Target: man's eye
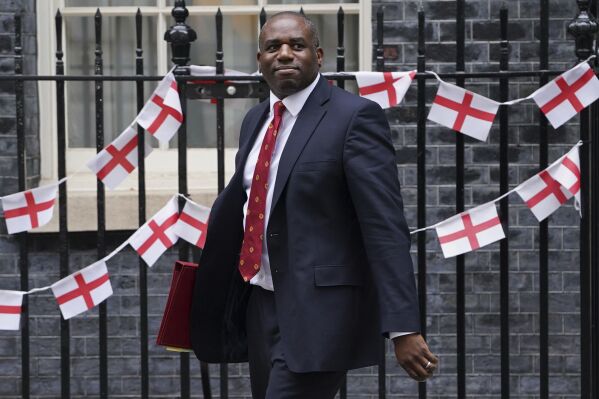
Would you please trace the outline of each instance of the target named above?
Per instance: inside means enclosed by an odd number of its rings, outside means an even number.
[[[278,48],[277,47],[276,45],[271,45],[267,46],[266,50],[270,52],[274,51]]]
[[[300,50],[305,48],[305,46],[301,44],[294,44],[293,47],[295,50]]]

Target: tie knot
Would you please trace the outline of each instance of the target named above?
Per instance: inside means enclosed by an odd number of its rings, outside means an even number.
[[[281,117],[285,109],[285,106],[282,101],[277,101],[274,105],[273,109],[275,118],[276,117]]]

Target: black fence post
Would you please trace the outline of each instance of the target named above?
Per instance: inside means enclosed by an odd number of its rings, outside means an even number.
[[[508,398],[510,394],[510,367],[509,342],[510,338],[509,321],[509,239],[500,240],[500,323],[501,345],[501,376],[502,398]],[[509,141],[508,110],[506,106],[501,106],[499,111],[500,133],[500,195],[505,194],[509,189],[509,170],[508,148]],[[509,68],[508,18],[508,7],[502,6],[500,13],[500,70],[506,72]],[[504,230],[509,237],[509,200],[506,196],[500,202],[500,216]],[[500,77],[500,101],[507,101],[509,96],[509,83],[507,77]]]
[[[384,64],[384,46],[383,42],[384,38],[383,32],[384,10],[384,6],[379,6],[376,15],[376,37],[377,41],[376,48],[376,71],[380,72],[384,72],[385,67]],[[380,356],[378,366],[378,395],[379,399],[384,399],[386,396],[386,350],[387,346],[384,338],[381,338],[380,351]]]
[[[345,58],[344,35],[345,18],[344,12],[342,7],[340,6],[337,13],[337,32],[338,36],[337,45],[337,72],[341,72],[345,70]],[[345,81],[341,80],[337,80],[337,86],[344,89],[345,87]]]
[[[345,56],[344,37],[345,17],[344,12],[342,7],[340,6],[337,13],[337,53],[336,62],[337,60],[336,68],[337,72],[341,72],[345,70]],[[347,399],[347,374],[343,379],[339,391],[339,399]],[[340,88],[345,89],[345,80],[337,80],[337,86]]]
[[[540,399],[549,399],[549,393],[549,238],[548,219],[539,222],[539,341],[540,348],[539,355],[539,369]],[[539,64],[540,70],[547,70],[549,66],[549,0],[540,0],[540,33]],[[548,165],[548,121],[541,110],[538,110],[539,126],[539,170],[544,170]],[[542,87],[548,83],[548,76],[544,73],[539,80],[539,87]]]
[[[144,398],[148,397],[149,386],[148,341],[147,267],[141,256],[138,260],[139,279],[140,311],[140,351],[141,397]],[[139,125],[137,126],[138,140],[138,218],[139,226],[142,226],[146,220],[146,201],[145,170],[145,130]],[[136,75],[140,76],[144,75],[143,61],[142,38],[142,17],[140,9],[138,8],[135,19],[136,29]],[[136,83],[136,93],[137,113],[141,111],[145,103],[144,94],[144,81],[138,80]]]
[[[176,67],[174,71],[174,76],[186,76],[190,75],[189,61],[191,42],[195,41],[197,37],[196,33],[185,21],[189,15],[184,0],[176,0],[173,8],[171,14],[175,20],[175,24],[168,29],[164,36],[164,40],[170,43],[172,51],[172,60]],[[187,179],[187,126],[185,118],[178,132],[178,189],[179,193],[189,197]],[[181,398],[186,399],[190,397],[190,376],[189,353],[180,353],[180,376]],[[177,82],[183,115],[186,115],[186,110],[187,106],[186,99],[186,87],[187,83],[184,79]],[[181,239],[178,244],[178,255],[180,260],[185,261],[189,261],[189,244]],[[179,210],[182,210],[185,204],[185,199],[179,196]]]
[[[224,190],[225,182],[224,170],[225,142],[224,119],[225,119],[224,110],[224,97],[216,97],[216,114],[217,154],[217,166],[218,192],[219,194]],[[224,75],[223,30],[223,16],[220,8],[218,8],[215,18],[215,22],[217,47],[215,57],[215,65],[216,75]],[[228,364],[222,363],[220,366],[220,398],[227,399],[229,395],[228,384],[229,375],[228,372]],[[224,85],[221,81],[219,84]]]
[[[99,304],[99,358],[100,384],[100,397],[104,399],[108,397],[108,367],[107,344],[107,309],[106,300]],[[97,258],[102,259],[106,254],[106,226],[105,191],[104,184],[97,178]],[[104,147],[104,114],[103,81],[97,79],[94,83],[95,89],[95,104],[96,148],[98,153],[102,151]],[[102,26],[102,15],[99,8],[98,8],[94,17],[95,33],[95,52],[94,73],[97,77],[103,75]]]
[[[27,185],[25,133],[25,107],[24,82],[18,79],[15,83],[16,112],[17,154],[18,176],[18,191],[25,191]],[[30,350],[28,296],[24,294],[22,305],[21,340],[21,390],[22,398],[28,399],[30,395]],[[19,246],[20,291],[29,291],[28,232],[22,232],[17,235]],[[15,65],[14,70],[15,75],[23,75],[23,51],[22,42],[21,15],[16,15],[14,19],[15,24],[14,61]]]
[[[418,27],[417,72],[420,74],[417,79],[417,187],[417,225],[418,229],[426,227],[426,205],[427,203],[426,190],[426,83],[425,76],[421,75],[425,72],[426,66],[426,47],[425,43],[426,37],[425,13],[421,6],[418,11]],[[426,249],[426,245],[427,231],[419,231],[417,238],[418,285],[418,290],[420,314],[421,335],[426,339],[427,335],[427,317],[426,272],[427,268]],[[427,389],[426,382],[419,383],[419,398],[423,399],[427,397]]]
[[[599,173],[593,173],[593,169],[597,169],[594,160],[599,159],[599,145],[597,137],[590,137],[591,124],[597,124],[597,121],[591,121],[589,109],[585,108],[580,113],[580,137],[585,145],[580,147],[581,177],[581,201],[582,213],[580,239],[580,279],[581,315],[581,398],[597,398],[597,393],[596,371],[593,366],[596,362],[596,346],[598,341],[596,325],[597,321],[597,310],[593,306],[593,280],[598,271],[599,264],[598,251],[596,243],[598,238],[596,228],[599,221],[597,201]],[[574,36],[576,45],[575,49],[578,60],[581,61],[593,54],[593,41],[598,29],[597,22],[589,11],[590,1],[577,0],[579,15],[571,21],[568,27],[568,32]]]
[[[57,133],[58,179],[66,178],[66,153],[67,139],[66,135],[65,82],[61,80],[56,80],[57,128]],[[61,279],[69,275],[69,248],[67,214],[67,182],[65,181],[59,187],[59,204],[58,208],[59,220],[59,253],[60,259],[59,276]],[[70,322],[61,317],[60,322],[61,362],[61,397],[67,399],[71,397],[70,388]],[[64,75],[64,66],[62,44],[62,16],[59,10],[55,16],[56,36],[56,75],[60,76]]]
[[[466,398],[466,338],[465,325],[466,321],[465,312],[465,255],[458,255],[456,258],[456,319],[457,323],[456,327],[457,353],[457,392],[459,398]],[[455,141],[455,146],[456,182],[455,186],[456,214],[463,212],[465,209],[464,188],[464,135],[457,133]],[[456,72],[464,74],[465,68],[465,0],[456,0]],[[465,78],[459,75],[456,79],[456,85],[464,88]]]

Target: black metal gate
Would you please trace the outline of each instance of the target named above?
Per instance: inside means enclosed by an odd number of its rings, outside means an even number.
[[[598,398],[599,347],[599,255],[597,245],[599,234],[599,162],[592,162],[599,159],[599,105],[595,104],[580,113],[580,137],[583,142],[581,157],[583,174],[580,267],[581,398]],[[1,79],[14,81],[17,107],[18,169],[19,190],[26,190],[24,81],[55,81],[58,128],[58,179],[66,176],[65,151],[65,81],[95,81],[96,117],[96,146],[98,151],[104,148],[103,109],[103,81],[134,81],[137,85],[137,109],[141,110],[144,103],[143,81],[158,81],[160,76],[144,76],[141,42],[142,16],[138,10],[137,20],[136,76],[104,76],[101,42],[102,18],[99,9],[95,18],[96,45],[95,76],[65,76],[62,47],[62,18],[59,12],[56,16],[56,76],[28,76],[22,74],[21,17],[16,17],[15,74]],[[188,14],[183,1],[176,0],[172,14],[176,22],[164,36],[171,44],[184,114],[187,100],[216,98],[218,171],[218,192],[224,189],[225,130],[224,125],[225,102],[231,98],[267,98],[268,88],[259,76],[224,76],[222,13],[215,14],[217,30],[216,76],[202,77],[216,84],[192,82],[198,77],[189,76],[189,44],[196,35],[185,23]],[[439,74],[443,79],[453,79],[460,86],[473,79],[485,78],[499,82],[499,101],[508,101],[510,80],[523,77],[534,78],[541,86],[563,71],[549,70],[549,0],[540,0],[539,30],[540,70],[529,72],[509,71],[508,8],[500,9],[499,72],[466,72],[465,0],[457,0],[456,5],[456,51],[455,72]],[[421,10],[418,14],[417,101],[417,228],[426,227],[426,129],[426,81],[433,76],[426,73],[425,13]],[[539,225],[539,261],[540,398],[549,398],[549,351],[548,222]],[[509,261],[510,241],[506,239],[500,243],[501,397],[508,398],[510,390]],[[457,256],[456,261],[456,279],[457,397],[467,397],[465,279],[465,256]],[[597,2],[577,1],[580,12],[568,27],[576,40],[576,57],[579,62],[597,52],[595,39],[597,27],[591,14],[598,11]],[[139,270],[141,373],[141,397],[149,397],[147,267],[140,258]],[[69,275],[69,236],[67,226],[67,191],[64,183],[59,190],[59,229],[60,277]],[[107,310],[104,302],[100,305],[99,340],[99,376],[101,397],[109,397],[107,333]],[[508,192],[508,132],[510,127],[507,109],[502,105],[499,118],[499,176],[501,194]],[[427,232],[417,234],[418,281],[423,331],[426,336],[427,261],[426,250]],[[455,213],[465,210],[465,144],[463,135],[455,135],[456,193]],[[25,297],[21,341],[21,388],[24,399],[30,396],[30,357],[27,301]],[[70,344],[69,321],[60,320],[61,350],[60,356],[62,397],[70,397]],[[97,183],[98,230],[96,237],[98,258],[105,257],[107,250],[107,234],[105,224],[105,196],[102,182]],[[183,123],[178,136],[179,193],[188,194],[187,157],[187,128]],[[145,223],[146,201],[143,129],[139,128],[139,224]],[[21,290],[27,291],[31,234],[21,233],[18,237]],[[540,117],[538,126],[539,170],[548,166],[548,128],[546,118]],[[385,71],[383,33],[383,9],[379,7],[376,17],[376,70]],[[188,354],[180,354],[180,391],[183,398],[190,397],[190,360]],[[338,28],[337,71],[344,71],[344,14],[341,6],[337,15]],[[379,398],[386,396],[385,342],[381,341],[381,359],[378,369]],[[212,397],[209,375],[216,370],[203,363],[201,369],[204,397]],[[199,253],[181,241],[178,247],[180,260],[198,259]],[[220,396],[226,398],[229,394],[227,367],[222,365],[220,369]],[[342,88],[353,76],[329,72],[326,77]],[[500,204],[500,213],[506,230],[510,208],[505,198]],[[427,384],[420,383],[418,396],[425,399]],[[344,399],[348,394],[345,383],[339,395]],[[267,20],[264,10],[260,15],[261,25]]]

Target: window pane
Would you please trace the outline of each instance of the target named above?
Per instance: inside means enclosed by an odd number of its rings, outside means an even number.
[[[188,6],[193,5],[197,5],[201,6],[212,5],[220,6],[225,5],[253,5],[257,4],[257,0],[189,0],[185,2]]]
[[[157,6],[157,0],[66,0],[66,7],[94,7],[117,6]]]
[[[224,64],[227,69],[233,69],[241,72],[250,73],[257,71],[256,56],[259,24],[257,16],[245,15],[223,17],[223,42]],[[188,111],[187,115],[188,127],[188,146],[193,148],[210,147],[216,147],[216,106],[207,100],[188,101]],[[191,63],[197,65],[215,65],[216,41],[216,26],[214,17],[200,16],[193,16],[186,20],[188,24],[196,30],[198,38],[191,46]],[[249,108],[259,102],[254,99],[233,99],[225,101],[225,147],[237,147],[239,131],[243,117]],[[177,144],[176,140],[172,140],[169,147],[174,148]],[[171,55],[169,46],[169,61]]]
[[[324,60],[322,72],[335,72],[337,69],[337,63],[336,59],[337,55],[337,16],[334,14],[315,15],[311,14],[306,14],[317,26],[320,36],[320,44],[324,52]],[[349,15],[345,14],[344,38],[345,52],[345,70],[350,71],[357,71],[359,63],[358,57],[359,53],[359,20],[358,15],[353,14]]]
[[[268,5],[269,4],[311,4],[334,3],[357,3],[360,1],[356,0],[333,0],[329,1],[315,0],[267,0]]]
[[[118,17],[103,17],[103,38],[102,42],[104,75],[135,75],[135,17]],[[74,82],[66,83],[67,93],[67,107],[69,147],[95,147],[95,97],[94,82]],[[93,17],[69,17],[65,19],[66,45],[65,57],[67,75],[93,75],[95,58],[95,38]],[[136,86],[135,82],[104,82],[104,122],[105,142],[109,143],[125,129],[137,114]],[[156,17],[143,17],[143,26],[144,74],[154,76],[157,72],[156,47]],[[156,82],[145,82],[143,95],[147,98],[156,85]]]

